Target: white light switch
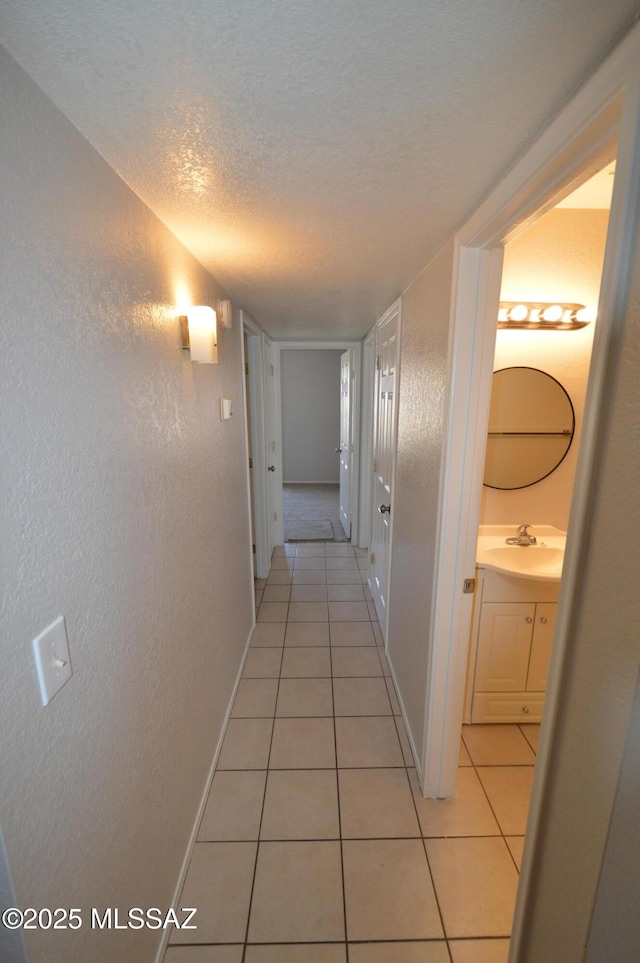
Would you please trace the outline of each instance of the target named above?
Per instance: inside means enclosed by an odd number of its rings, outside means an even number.
[[[232,404],[232,400],[222,397],[220,399],[220,410],[221,420],[227,420],[231,418],[233,414]]]
[[[72,671],[64,618],[60,616],[33,641],[33,646],[42,701],[42,705],[47,705],[57,693],[71,677]]]

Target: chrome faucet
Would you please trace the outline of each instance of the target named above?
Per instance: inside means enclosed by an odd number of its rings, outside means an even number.
[[[532,526],[529,524],[523,524],[518,527],[516,536],[507,538],[506,543],[511,545],[528,546],[537,544],[537,540],[535,536],[528,534],[528,529]]]

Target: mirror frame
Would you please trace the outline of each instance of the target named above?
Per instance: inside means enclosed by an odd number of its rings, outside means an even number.
[[[536,368],[526,365],[509,365],[505,367],[497,369],[493,372],[492,381],[494,376],[500,372],[511,370],[526,370],[538,372],[557,384],[564,393],[569,404],[572,421],[572,429],[569,442],[562,456],[551,469],[525,485],[520,485],[513,487],[505,487],[493,485],[486,483],[483,476],[483,486],[498,491],[519,491],[537,484],[546,478],[555,471],[562,464],[571,448],[575,436],[576,424],[575,411],[572,400],[567,390],[561,382],[552,375],[542,369]],[[489,436],[489,432],[487,432],[487,443]]]

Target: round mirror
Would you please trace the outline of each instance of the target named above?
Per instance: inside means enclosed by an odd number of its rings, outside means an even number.
[[[486,486],[499,489],[516,489],[530,486],[546,477],[562,462],[572,442],[575,424],[574,410],[569,396],[564,388],[557,380],[541,370],[527,367],[508,367],[493,373],[488,436],[483,482]]]

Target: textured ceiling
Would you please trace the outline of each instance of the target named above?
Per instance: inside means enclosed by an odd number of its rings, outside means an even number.
[[[626,30],[640,10],[637,0],[204,0],[0,0],[0,37],[11,53],[103,156],[239,302],[276,338],[361,336],[414,277]]]

